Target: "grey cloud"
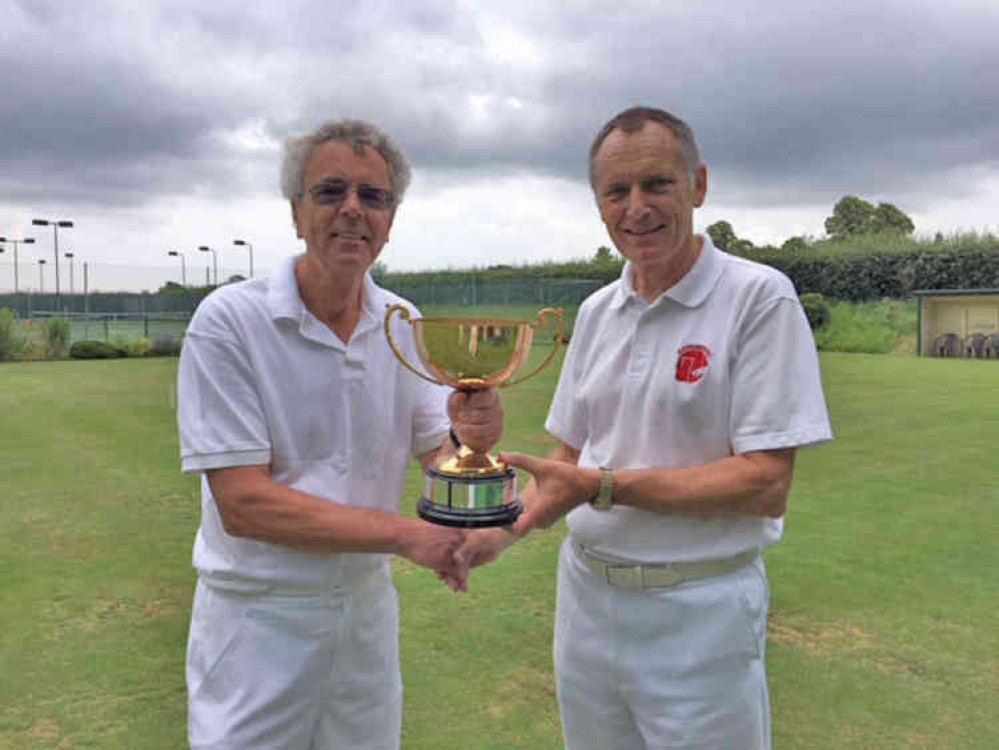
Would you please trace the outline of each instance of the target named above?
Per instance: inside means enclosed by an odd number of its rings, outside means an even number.
[[[32,2],[5,11],[17,33],[0,32],[0,65],[5,72],[0,121],[0,200],[50,199],[142,202],[147,195],[191,190],[271,189],[276,183],[275,154],[242,151],[219,135],[256,121],[273,141],[330,117],[350,115],[374,119],[401,140],[416,168],[480,174],[521,169],[584,180],[586,147],[603,121],[625,106],[644,102],[676,111],[692,123],[707,161],[748,204],[806,202],[849,191],[903,191],[940,173],[973,164],[999,170],[999,90],[994,84],[999,52],[992,38],[999,14],[989,3],[956,2],[945,8],[917,2],[768,3],[765,10],[703,5],[691,8],[648,2],[551,4],[510,2],[489,11],[455,0],[414,3],[373,2],[347,8],[302,0],[251,5],[224,0],[212,3],[178,2],[141,12],[123,4]],[[505,60],[490,56],[485,43],[502,23],[526,40],[536,60]]]

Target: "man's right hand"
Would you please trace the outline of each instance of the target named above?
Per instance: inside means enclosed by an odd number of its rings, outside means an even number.
[[[469,531],[464,542],[455,554],[456,560],[468,570],[496,560],[505,550],[519,539],[520,535],[516,533],[513,526],[479,529]]]
[[[467,532],[462,529],[447,527],[420,520],[413,520],[400,546],[399,553],[415,564],[435,570],[441,578],[455,591],[463,590],[467,587],[468,566],[456,557],[456,552],[465,541]]]

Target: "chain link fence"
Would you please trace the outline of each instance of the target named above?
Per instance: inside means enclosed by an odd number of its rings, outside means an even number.
[[[16,293],[13,286],[13,263],[0,263],[0,308],[9,308],[31,328],[33,323],[39,327],[47,318],[62,317],[70,320],[73,340],[101,340],[109,342],[161,335],[182,335],[188,321],[199,303],[214,287],[210,284],[202,286],[200,276],[214,280],[214,270],[209,267],[199,271],[198,286],[184,285],[182,281],[191,281],[189,272],[182,279],[177,268],[165,268],[87,264],[82,279],[77,266],[75,277],[64,275],[69,283],[57,293],[37,269],[22,263]],[[389,274],[378,283],[414,303],[426,314],[454,314],[478,311],[492,315],[504,314],[529,317],[543,307],[563,307],[570,331],[579,303],[603,283],[595,279],[522,277],[492,278],[472,272],[456,272],[452,278],[442,272],[433,282],[409,277],[405,274]],[[227,282],[243,280],[244,276],[231,269],[219,269],[219,276]],[[27,283],[30,270],[35,272],[34,283]],[[119,291],[130,287],[147,291]]]

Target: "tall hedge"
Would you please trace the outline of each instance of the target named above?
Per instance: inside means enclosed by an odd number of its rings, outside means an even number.
[[[800,293],[819,293],[828,298],[857,302],[886,298],[903,298],[916,289],[999,289],[999,252],[988,250],[961,250],[957,251],[918,251],[907,253],[875,252],[857,255],[822,256],[814,252],[791,253],[773,252],[753,254],[747,256],[777,268],[789,276]]]
[[[823,254],[821,248],[810,247],[800,251],[768,250],[744,253],[745,257],[776,267],[790,277],[800,294],[818,293],[829,299],[860,302],[886,298],[903,299],[916,289],[966,289],[999,288],[999,250],[991,248],[929,249],[881,251],[850,254]],[[540,281],[551,283],[556,280],[589,279],[596,286],[608,283],[618,277],[622,263],[616,261],[603,263],[582,261],[470,270],[452,270],[406,273],[388,273],[380,281],[404,295],[410,293],[419,298],[425,286],[461,288],[474,282],[486,288],[492,283],[522,283],[525,289]]]

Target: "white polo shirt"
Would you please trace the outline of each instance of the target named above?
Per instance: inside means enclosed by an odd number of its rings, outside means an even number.
[[[180,360],[178,383],[178,418],[183,472],[244,465],[269,464],[273,481],[337,503],[387,510],[397,510],[408,459],[438,447],[447,433],[446,389],[426,382],[404,369],[390,350],[382,327],[387,304],[408,302],[374,284],[369,275],[365,277],[361,317],[347,345],[307,310],[299,296],[292,257],[273,274],[217,289],[200,304],[188,327]],[[194,548],[194,566],[213,584],[248,589],[267,584],[313,587],[328,587],[338,568],[338,555],[325,555],[228,535],[223,527],[206,478],[202,477],[202,517]],[[393,337],[412,363],[418,363],[411,326],[396,315],[393,320]]]
[[[831,439],[814,340],[792,283],[776,269],[722,252],[705,235],[699,257],[686,276],[650,304],[633,290],[631,265],[626,263],[620,279],[590,295],[580,309],[545,428],[553,435],[580,452],[579,465],[617,468],[686,467],[746,452],[806,445]],[[595,551],[643,562],[676,562],[723,557],[771,545],[781,537],[783,519],[746,517],[724,518],[680,516],[621,506],[602,513],[585,504],[572,511],[567,519],[572,537]]]

